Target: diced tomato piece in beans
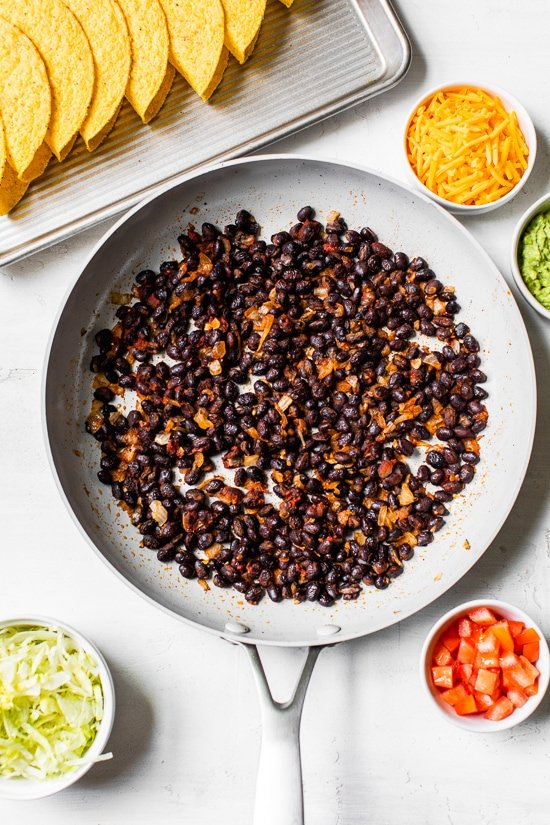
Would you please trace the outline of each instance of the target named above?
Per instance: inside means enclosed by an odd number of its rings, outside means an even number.
[[[496,623],[497,619],[493,612],[489,608],[483,607],[479,607],[472,610],[468,613],[468,617],[479,625],[484,626],[489,626]]]
[[[484,714],[485,718],[495,721],[499,721],[509,716],[514,711],[514,706],[507,696],[503,696],[496,701],[492,707],[487,710]]]

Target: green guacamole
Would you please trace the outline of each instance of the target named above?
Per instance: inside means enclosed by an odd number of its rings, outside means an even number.
[[[526,286],[536,299],[546,308],[550,310],[550,210],[538,214],[531,220],[524,231],[520,240],[518,260],[521,273]]]

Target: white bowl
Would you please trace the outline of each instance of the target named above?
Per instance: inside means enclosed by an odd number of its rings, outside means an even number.
[[[466,730],[484,733],[497,732],[508,729],[522,722],[529,717],[541,702],[548,687],[550,676],[550,652],[542,631],[532,619],[522,610],[506,602],[492,599],[480,599],[467,602],[457,606],[444,615],[431,629],[423,645],[420,660],[420,677],[426,693],[433,707],[449,721]],[[464,616],[475,607],[487,607],[506,619],[520,621],[537,632],[540,638],[540,652],[536,666],[540,673],[538,683],[538,693],[528,699],[522,707],[514,709],[511,715],[499,721],[486,720],[482,713],[462,716],[458,715],[450,705],[443,701],[437,688],[433,685],[431,677],[431,664],[434,647],[442,634],[457,618]]]
[[[537,149],[537,140],[535,128],[530,116],[520,102],[506,91],[495,85],[467,81],[463,82],[450,82],[439,85],[424,93],[415,103],[409,112],[405,121],[403,145],[406,171],[409,178],[415,187],[454,214],[467,215],[477,215],[491,211],[510,202],[523,187],[527,181],[534,165]],[[479,88],[494,96],[498,96],[507,111],[515,111],[529,151],[527,168],[518,183],[504,196],[494,202],[481,205],[466,205],[458,204],[441,197],[433,192],[420,181],[409,163],[407,153],[407,134],[409,123],[420,105],[425,102],[437,92],[465,86]]]
[[[42,616],[33,616],[0,621],[0,629],[11,626],[32,625],[61,629],[97,662],[104,699],[104,714],[95,738],[85,755],[86,762],[78,768],[59,777],[45,780],[0,777],[0,798],[15,800],[31,800],[48,796],[67,788],[87,773],[99,756],[103,753],[112,729],[115,711],[115,696],[113,680],[105,659],[97,648],[86,638],[73,628],[57,620]]]
[[[550,192],[540,198],[526,210],[518,222],[513,233],[511,249],[511,270],[516,284],[523,298],[537,311],[545,318],[550,319],[550,310],[544,307],[529,290],[522,277],[518,261],[519,242],[522,235],[529,222],[539,213],[550,209]]]

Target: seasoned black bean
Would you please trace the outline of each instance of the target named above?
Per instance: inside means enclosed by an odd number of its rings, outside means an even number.
[[[313,601],[328,607],[338,599],[355,600],[365,585],[385,589],[414,554],[414,543],[424,547],[443,526],[448,504],[475,477],[475,437],[488,425],[479,345],[465,322],[454,323],[459,303],[424,260],[390,250],[369,227],[352,230],[338,213],[331,213],[324,229],[311,206],[303,206],[292,229],[274,234],[269,245],[259,239],[256,219],[243,208],[223,231],[205,222],[199,234],[191,224],[179,238],[183,259],[162,263],[159,275],[149,269],[137,275],[133,293],[139,300],[117,310],[118,330],[100,330],[90,368],[98,377],[86,430],[102,445],[98,477],[127,508],[143,546],[155,551],[160,562],[176,562],[184,579],[198,578],[203,587],[232,587],[254,605],[267,593],[271,600]],[[137,401],[126,417],[115,405],[115,393],[136,390]],[[413,476],[406,461],[419,451],[424,461]],[[436,341],[419,346],[417,332]],[[224,478],[218,473],[214,459],[224,465]],[[180,490],[181,477],[191,489]]]

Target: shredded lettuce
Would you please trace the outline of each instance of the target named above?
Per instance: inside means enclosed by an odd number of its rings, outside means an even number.
[[[97,662],[61,629],[29,626],[6,627],[0,630],[0,776],[11,778],[31,778],[43,780],[59,776],[80,767],[87,751],[94,740],[103,716],[103,694]]]

